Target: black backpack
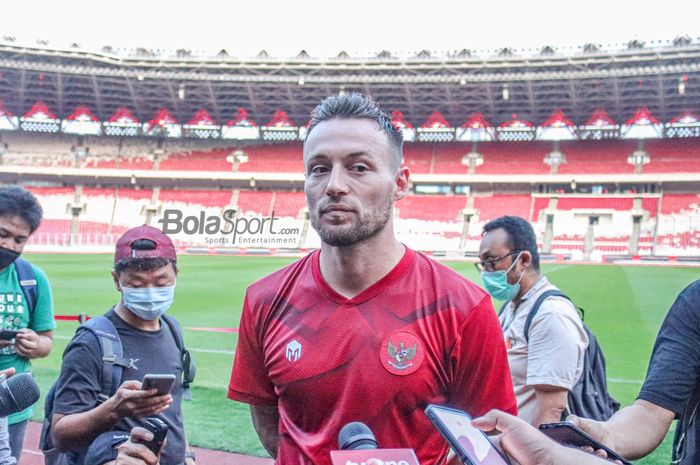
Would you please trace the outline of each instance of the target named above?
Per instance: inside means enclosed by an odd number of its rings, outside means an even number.
[[[129,365],[128,361],[123,356],[121,340],[116,329],[111,321],[105,316],[101,315],[88,320],[76,329],[76,336],[83,331],[87,331],[94,335],[99,342],[103,362],[100,393],[98,397],[98,405],[110,398],[116,391],[121,383],[123,369]],[[54,400],[58,383],[58,379],[51,387],[46,396],[44,407],[44,419],[41,432],[39,445],[44,457],[45,465],[66,465],[70,463],[79,463],[88,448],[63,453],[59,452],[52,443],[51,434],[51,425]],[[176,320],[166,314],[161,317],[173,335],[181,354],[183,370],[182,375],[182,384],[184,391],[184,399],[189,400],[189,388],[196,374],[196,365],[189,352],[185,347],[180,326]],[[65,349],[64,354],[71,346],[70,342]]]
[[[568,414],[573,414],[580,417],[603,421],[609,419],[620,407],[620,403],[609,394],[607,386],[606,365],[604,354],[595,336],[584,323],[584,329],[589,339],[589,343],[584,355],[583,368],[581,376],[568,394]],[[542,303],[549,297],[561,297],[571,301],[568,297],[558,290],[549,290],[542,293],[535,302],[527,317],[524,328],[525,339],[529,344],[529,328]],[[583,310],[579,308],[583,320]],[[562,417],[568,416],[566,410]]]
[[[14,263],[16,272],[20,286],[22,290],[29,313],[33,312],[36,306],[38,297],[36,277],[31,264],[22,258],[17,258]]]

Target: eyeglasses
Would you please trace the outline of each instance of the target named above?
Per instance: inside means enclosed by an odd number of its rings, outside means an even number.
[[[484,272],[494,272],[496,263],[501,261],[508,257],[523,252],[520,250],[514,250],[509,253],[500,257],[496,257],[474,263],[476,269],[479,273]]]

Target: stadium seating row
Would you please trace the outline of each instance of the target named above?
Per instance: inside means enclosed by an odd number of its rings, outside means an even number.
[[[641,216],[639,253],[649,255],[656,239],[657,253],[671,254],[700,253],[700,197],[696,194],[666,194],[662,196],[645,196],[641,198],[641,210],[635,210],[635,198],[631,196],[551,196],[520,194],[494,194],[473,196],[471,208],[469,197],[461,195],[409,195],[396,204],[397,228],[400,238],[410,245],[423,250],[475,250],[478,245],[480,231],[484,223],[499,216],[510,214],[528,218],[535,226],[541,239],[544,235],[546,220],[544,212],[554,215],[552,253],[580,254],[583,248],[590,215],[596,215],[595,248],[599,253],[628,253],[634,214]],[[299,224],[303,223],[305,201],[304,192],[183,190],[161,189],[154,200],[154,191],[147,189],[83,188],[76,204],[76,189],[69,187],[31,187],[32,192],[40,199],[46,218],[33,240],[39,243],[65,244],[71,232],[72,214],[68,205],[81,208],[77,232],[82,243],[104,243],[104,236],[117,234],[125,229],[146,221],[149,208],[157,216],[167,209],[179,209],[184,215],[198,216],[202,210],[208,215],[221,215],[223,208],[235,205],[240,215],[269,217],[273,212],[277,218],[286,218]],[[464,238],[464,213],[471,215],[468,232]],[[181,242],[190,244],[189,238],[183,237]]]
[[[226,171],[298,173],[302,171],[302,145],[298,142],[244,147],[246,159],[236,164],[231,154],[237,148],[217,146],[204,142],[189,142],[167,143],[163,146],[164,154],[157,157],[153,155],[154,143],[144,140],[117,140],[97,139],[86,143],[90,150],[80,165],[88,168],[149,169],[195,171]],[[567,161],[557,168],[560,174],[633,174],[636,167],[626,161],[637,146],[632,141],[577,141],[562,143],[560,149]],[[477,148],[484,162],[475,166],[475,174],[548,174],[552,170],[543,160],[553,147],[547,142],[526,142],[498,143],[480,143]],[[28,137],[24,135],[3,136],[8,145],[8,150],[3,159],[4,164],[44,166],[74,166],[76,160],[71,149],[77,141],[66,136],[54,136]],[[405,145],[405,163],[414,174],[465,174],[468,168],[463,162],[464,156],[471,151],[471,145],[462,143],[414,143]],[[651,161],[643,166],[644,173],[700,172],[700,151],[697,141],[691,139],[650,140],[645,145]]]

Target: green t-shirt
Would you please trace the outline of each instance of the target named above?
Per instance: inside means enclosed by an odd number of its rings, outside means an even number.
[[[35,308],[31,313],[25,306],[25,298],[13,263],[0,272],[0,328],[14,330],[29,328],[37,332],[47,331],[55,329],[52,292],[46,274],[39,268],[32,265],[37,283],[37,300]],[[14,346],[10,346],[0,350],[0,369],[14,367],[17,373],[30,371],[31,364],[30,360],[17,354]],[[33,406],[8,417],[9,424],[14,424],[30,418],[33,412]]]

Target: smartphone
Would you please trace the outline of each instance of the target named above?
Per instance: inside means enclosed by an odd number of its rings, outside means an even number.
[[[595,449],[599,449],[604,450],[607,454],[609,459],[614,460],[618,460],[624,465],[634,465],[609,448],[593,438],[570,422],[555,422],[557,423],[542,424],[539,428],[543,433],[555,441],[561,444],[578,447],[589,446]]]
[[[424,412],[447,441],[458,456],[465,465],[511,465],[508,461],[489,440],[483,432],[471,425],[471,418],[466,412],[437,405],[429,405]]]
[[[10,340],[15,339],[15,338],[20,331],[16,330],[11,330],[3,329],[5,330],[0,330],[0,340]]]
[[[171,390],[175,380],[175,375],[171,374],[146,374],[143,379],[142,386],[142,390],[157,389],[157,395],[163,395],[168,394]]]
[[[149,441],[142,443],[157,456],[159,454],[168,431],[168,425],[160,419],[156,417],[148,417],[144,424],[144,428],[148,430],[153,434],[153,438]]]

